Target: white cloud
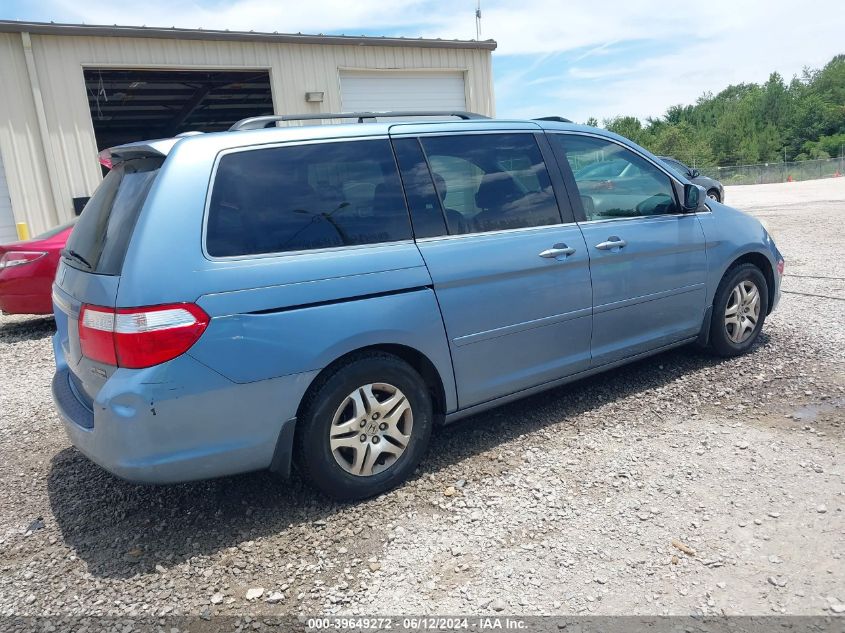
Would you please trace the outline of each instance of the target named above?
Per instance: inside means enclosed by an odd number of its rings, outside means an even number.
[[[787,80],[805,66],[819,66],[845,49],[842,31],[844,12],[841,0],[819,0],[798,5],[790,0],[709,0],[703,3],[659,0],[519,0],[483,0],[482,37],[496,39],[500,43],[493,62],[508,71],[497,73],[496,90],[499,114],[514,116],[557,112],[582,121],[591,115],[601,118],[624,113],[643,117],[661,115],[669,105],[692,102],[705,91],[717,92],[732,82],[764,81],[772,70],[780,71]],[[468,39],[475,37],[474,0],[313,0],[306,2],[287,0],[147,0],[142,3],[123,3],[112,0],[42,0],[36,8],[41,19],[106,24],[135,24],[265,31],[352,34],[378,31],[384,34]],[[650,51],[619,61],[618,49]],[[25,19],[32,15],[8,16]]]
[[[671,104],[692,103],[705,91],[717,92],[732,83],[765,81],[771,71],[779,71],[787,81],[806,66],[819,67],[836,54],[845,52],[845,41],[841,38],[844,11],[839,0],[821,0],[805,7],[786,0],[734,2],[715,0],[705,3],[659,2],[652,0],[638,2],[568,3],[556,13],[550,9],[561,3],[526,0],[524,15],[544,15],[536,29],[528,28],[525,17],[519,18],[508,9],[507,18],[492,12],[497,28],[486,31],[500,42],[500,51],[521,54],[588,48],[589,55],[575,55],[550,77],[537,78],[544,90],[535,97],[544,99],[544,103],[526,103],[510,94],[510,87],[519,83],[519,73],[502,78],[503,90],[497,90],[499,115],[520,116],[559,113],[581,122],[593,115],[600,119],[624,113],[642,117],[662,115]],[[607,54],[615,43],[648,42],[649,56],[637,55],[624,60]],[[660,42],[666,42],[665,50],[660,49]]]
[[[435,24],[428,19],[429,12],[424,8],[431,3],[424,0],[404,0],[400,2],[385,2],[378,0],[324,0],[305,2],[270,0],[233,0],[229,2],[188,0],[147,0],[142,3],[126,3],[109,0],[48,0],[41,4],[51,6],[65,19],[93,24],[110,24],[217,29],[315,33],[342,32],[353,34],[362,29],[393,29],[417,25]]]

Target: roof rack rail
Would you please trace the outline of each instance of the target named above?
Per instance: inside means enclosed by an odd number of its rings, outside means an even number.
[[[484,119],[490,118],[480,114],[463,111],[391,111],[377,112],[368,112],[328,113],[288,115],[275,115],[252,117],[238,121],[230,127],[228,131],[250,130],[266,128],[279,121],[299,121],[333,119],[357,119],[359,123],[363,123],[365,119],[374,119],[378,117],[411,117],[434,116],[446,116],[455,117],[463,120]]]
[[[559,116],[545,116],[543,117],[538,117],[532,120],[545,121],[551,121],[567,123],[572,123],[572,120]]]

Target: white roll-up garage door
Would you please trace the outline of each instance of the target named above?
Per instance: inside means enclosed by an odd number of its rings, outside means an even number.
[[[0,244],[18,240],[14,217],[12,211],[10,197],[1,155],[0,158]]]
[[[439,71],[340,71],[342,107],[344,112],[378,111],[395,110],[466,110],[466,100],[463,72]]]

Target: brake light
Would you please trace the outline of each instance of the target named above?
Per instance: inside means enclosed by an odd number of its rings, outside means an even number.
[[[92,360],[116,366],[117,362],[114,338],[114,321],[115,313],[114,309],[83,305],[79,318],[79,337],[82,354]]]
[[[87,358],[110,365],[129,368],[144,368],[167,362],[188,351],[202,335],[209,323],[209,316],[195,304],[181,303],[148,307],[115,309],[96,306],[84,305],[80,311],[79,324],[79,336],[82,353]]]
[[[783,276],[785,267],[785,262],[783,259],[779,259],[777,263],[777,271],[779,276]]]
[[[0,256],[0,269],[9,268],[31,263],[48,254],[46,252],[34,251],[9,251]]]

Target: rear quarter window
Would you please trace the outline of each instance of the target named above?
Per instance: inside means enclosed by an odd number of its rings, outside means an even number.
[[[206,251],[212,257],[244,256],[388,242],[411,239],[412,232],[392,150],[387,140],[368,140],[324,143],[240,151],[223,155],[219,161],[211,193],[206,230]]]

